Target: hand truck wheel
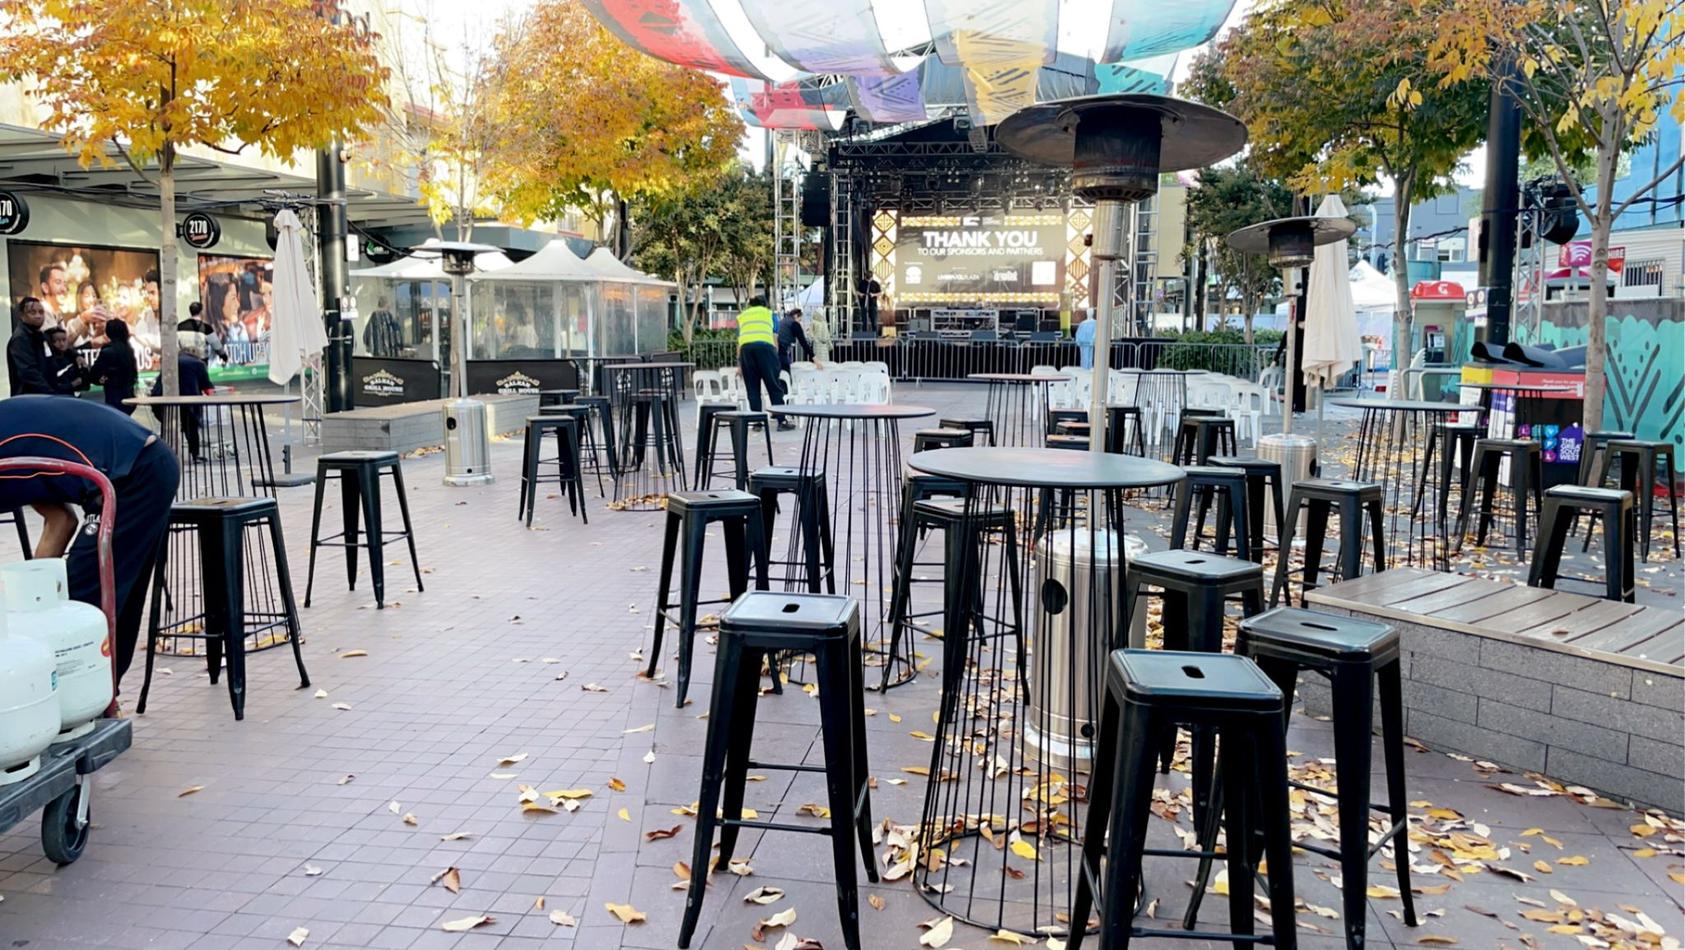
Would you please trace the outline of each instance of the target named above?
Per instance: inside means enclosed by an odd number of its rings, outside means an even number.
[[[46,856],[58,866],[73,864],[82,854],[90,837],[91,827],[90,809],[91,783],[81,778],[76,786],[46,805],[42,814],[42,845]]]

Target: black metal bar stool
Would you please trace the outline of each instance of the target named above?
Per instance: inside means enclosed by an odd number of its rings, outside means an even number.
[[[539,414],[543,416],[566,416],[575,419],[578,449],[576,465],[581,474],[588,471],[594,475],[599,489],[599,497],[607,497],[603,475],[605,467],[598,463],[599,450],[592,424],[593,408],[580,403],[571,401],[540,407]],[[584,507],[581,493],[580,508]],[[542,462],[556,461],[547,458]]]
[[[1171,548],[1189,547],[1189,524],[1193,498],[1198,497],[1198,513],[1191,539],[1192,549],[1197,550],[1204,533],[1205,524],[1214,495],[1217,503],[1214,549],[1219,554],[1228,554],[1232,529],[1237,555],[1241,558],[1261,563],[1261,540],[1254,542],[1253,521],[1262,522],[1261,511],[1254,513],[1250,510],[1247,473],[1244,469],[1214,466],[1191,466],[1184,469],[1187,477],[1176,486]]]
[[[1286,518],[1278,520],[1282,530],[1277,568],[1270,598],[1271,607],[1277,605],[1292,573],[1302,573],[1301,599],[1305,592],[1318,587],[1317,578],[1322,569],[1321,558],[1331,515],[1336,515],[1339,529],[1339,549],[1331,574],[1337,574],[1340,580],[1349,580],[1362,574],[1364,521],[1367,517],[1372,543],[1374,571],[1386,570],[1385,536],[1383,532],[1382,487],[1379,483],[1329,479],[1308,479],[1293,483],[1286,509]],[[1302,510],[1308,507],[1303,571],[1292,571],[1289,563],[1298,521]],[[1287,602],[1291,605],[1290,589]]]
[[[669,622],[677,627],[679,655],[675,708],[684,707],[691,673],[691,661],[699,607],[733,601],[749,588],[749,560],[755,561],[755,589],[765,591],[769,585],[765,533],[759,497],[737,489],[689,492],[670,492],[666,497],[666,523],[653,632],[653,642],[645,675],[653,677],[660,663],[664,626]],[[699,600],[706,530],[713,523],[721,523],[726,557],[730,597],[723,599]],[[675,558],[679,558],[680,588],[677,605],[673,603],[671,587]],[[678,606],[678,617],[670,617],[668,611]]]
[[[1616,440],[1628,440],[1636,438],[1635,432],[1615,430],[1603,430],[1596,432],[1586,433],[1582,447],[1577,479],[1578,484],[1596,487],[1602,486],[1610,467],[1606,443]]]
[[[160,630],[169,544],[161,544],[153,577],[151,615],[148,631],[145,676],[135,712],[144,715],[159,638],[203,639],[211,684],[216,684],[226,651],[229,696],[236,720],[243,720],[246,688],[245,638],[255,631],[248,630],[245,597],[247,573],[243,540],[247,528],[267,529],[274,548],[277,583],[281,594],[283,613],[273,624],[286,626],[300,677],[300,689],[310,685],[301,654],[301,628],[285,552],[277,501],[272,498],[198,498],[173,504],[171,510],[169,531],[191,531],[197,534],[204,585],[203,613],[179,619],[167,630]]]
[[[1059,423],[1066,421],[1086,421],[1089,417],[1088,411],[1083,409],[1047,409],[1044,436],[1057,432]]]
[[[591,427],[593,419],[601,437],[600,441],[594,437],[587,444],[591,447],[592,455],[584,461],[588,468],[600,473],[605,462],[610,475],[619,470],[619,462],[616,444],[612,399],[604,395],[582,395],[576,399],[575,404],[587,407],[589,414],[584,421],[584,427]],[[600,460],[597,454],[599,448],[602,454]]]
[[[958,447],[971,447],[974,443],[973,431],[964,429],[933,428],[917,430],[914,435],[913,452],[915,453],[929,450]]]
[[[834,554],[826,474],[822,471],[772,466],[755,470],[748,478],[748,491],[760,499],[768,569],[802,569],[769,580],[782,582],[786,590],[793,590],[798,583],[812,593],[820,593],[822,584],[826,593],[835,593]],[[771,559],[771,540],[775,531],[779,500],[782,495],[791,495],[793,507],[789,553],[785,561]]]
[[[407,542],[418,591],[425,590],[419,566],[400,457],[397,452],[369,450],[330,453],[318,457],[305,607],[311,604],[317,549],[321,547],[339,547],[345,550],[349,590],[355,590],[358,547],[369,551],[369,569],[378,609],[384,609],[385,577],[384,544],[386,540],[402,537]],[[319,536],[325,485],[330,478],[340,481],[343,532],[325,537]],[[391,476],[397,494],[402,522],[401,530],[384,529],[380,484],[383,476]],[[359,507],[363,518],[362,538],[357,532]]]
[[[1087,451],[1090,446],[1089,436],[1083,435],[1056,433],[1046,437],[1046,447],[1052,449],[1061,449],[1079,451]]]
[[[1142,596],[1161,596],[1163,603],[1162,621],[1164,650],[1222,653],[1226,604],[1231,597],[1239,597],[1244,618],[1263,612],[1263,567],[1252,561],[1193,551],[1170,550],[1142,555],[1129,563],[1126,581],[1126,602],[1131,610],[1145,609]],[[1204,816],[1211,791],[1214,748],[1209,730],[1195,730],[1191,745],[1191,771],[1195,816]],[[1165,745],[1161,763],[1167,772],[1174,754],[1174,734]],[[1142,647],[1146,644],[1131,642],[1130,647]],[[1157,594],[1143,588],[1158,588]]]
[[[573,414],[529,416],[526,421],[518,514],[530,529],[541,482],[555,481],[566,496],[571,515],[577,512],[588,525],[582,474],[579,420]],[[546,435],[555,435],[557,454],[550,458],[543,458],[542,447]],[[557,467],[554,475],[541,475],[541,466],[552,463]]]
[[[1184,408],[1174,444],[1172,463],[1180,465],[1206,465],[1214,454],[1235,454],[1237,450],[1234,421],[1225,416],[1196,414],[1197,410]]]
[[[556,406],[574,404],[578,400],[581,390],[574,388],[562,388],[560,389],[543,389],[539,391],[541,409]]]
[[[1432,424],[1423,464],[1423,477],[1437,458],[1438,487],[1438,525],[1447,526],[1451,489],[1456,488],[1460,498],[1469,488],[1474,445],[1483,430],[1477,423],[1452,422],[1441,419]]]
[[[975,509],[968,512],[964,498],[921,499],[902,509],[904,521],[893,576],[888,622],[891,632],[889,656],[895,656],[902,639],[920,618],[943,616],[944,678],[956,680],[963,674],[968,633],[954,624],[959,617],[968,616],[979,630],[986,623],[998,629],[1010,626],[1015,634],[1021,684],[1027,689],[1021,626],[1014,620],[985,617],[981,586],[971,585],[973,600],[969,616],[958,606],[964,585],[957,581],[968,565],[978,564],[975,548],[986,542],[985,535],[999,534],[1003,540],[1006,563],[1010,565],[1012,618],[1023,616],[1016,516],[1005,508]],[[912,584],[925,582],[914,577],[913,571],[920,566],[938,568],[939,576],[928,584],[943,584],[943,607],[915,613],[911,610]],[[917,539],[930,529],[944,532],[944,558],[942,564],[916,562]],[[887,690],[892,666],[886,662],[879,690]]]
[[[1146,457],[1147,451],[1141,408],[1137,406],[1112,405],[1107,407],[1106,451],[1116,454],[1131,454]]]
[[[1080,436],[1086,439],[1091,437],[1091,423],[1086,420],[1065,420],[1058,423],[1056,434]]]
[[[1633,439],[1615,439],[1607,442],[1606,447],[1611,460],[1618,463],[1620,472],[1620,488],[1634,494],[1637,505],[1638,528],[1641,545],[1641,559],[1647,563],[1655,511],[1655,497],[1658,465],[1662,467],[1664,487],[1668,490],[1673,536],[1673,548],[1676,559],[1681,556],[1678,501],[1679,491],[1674,478],[1675,449],[1671,442]],[[1607,478],[1601,478],[1596,484],[1602,488]]]
[[[1283,487],[1280,461],[1260,458],[1243,458],[1231,455],[1214,455],[1209,462],[1216,467],[1241,469],[1245,474],[1247,504],[1250,531],[1252,560],[1261,563],[1265,546],[1265,513],[1266,491],[1273,511],[1278,534],[1269,542],[1279,550],[1281,527],[1285,522]]]
[[[1337,802],[1339,841],[1337,849],[1303,839],[1292,846],[1341,862],[1343,916],[1348,949],[1365,946],[1369,862],[1383,848],[1391,845],[1406,926],[1417,926],[1409,872],[1407,803],[1399,635],[1390,625],[1284,606],[1243,621],[1235,652],[1254,661],[1283,694],[1283,729],[1291,715],[1293,693],[1300,672],[1314,673],[1330,681],[1335,745],[1335,792],[1294,781],[1289,786]],[[1386,773],[1386,805],[1370,802],[1374,710],[1378,695],[1382,724],[1382,742]],[[1211,859],[1202,858],[1184,925],[1192,926],[1210,873]],[[1386,815],[1391,824],[1372,842],[1369,817],[1377,811]],[[1210,820],[1201,830],[1200,847],[1207,852],[1214,847],[1218,828]],[[1242,844],[1231,836],[1227,844],[1231,850]]]
[[[858,604],[849,596],[753,592],[739,597],[721,619],[694,838],[692,872],[677,945],[688,948],[698,922],[711,867],[726,868],[733,858],[740,828],[826,835],[830,838],[843,945],[850,950],[860,949],[856,847],[870,883],[878,880],[873,852]],[[761,762],[750,758],[759,691],[758,674],[766,657],[794,652],[814,655],[825,766]],[[825,776],[830,817],[825,827],[742,819],[745,788],[749,769],[819,773]],[[717,855],[713,853],[714,828],[720,829]]]
[[[979,417],[953,416],[947,416],[938,419],[939,428],[948,429],[963,430],[971,432],[973,436],[973,444],[977,443],[975,438],[980,434],[987,435],[988,445],[992,446],[996,445],[993,420]]]
[[[1636,514],[1632,493],[1627,490],[1561,485],[1545,490],[1538,536],[1529,569],[1528,586],[1554,589],[1559,578],[1561,560],[1565,544],[1580,513],[1588,512],[1594,522],[1601,517],[1604,528],[1604,560],[1602,576],[1606,599],[1630,603],[1634,601],[1634,550]],[[1588,526],[1585,544],[1588,549],[1594,528]],[[1595,584],[1598,578],[1573,578]]]
[[[1295,948],[1296,936],[1282,691],[1249,659],[1236,655],[1130,649],[1113,652],[1106,665],[1104,701],[1067,949],[1081,950],[1093,907],[1098,907],[1101,950],[1126,947],[1133,937],[1229,940]],[[1213,853],[1145,847],[1154,791],[1154,765],[1163,737],[1181,727],[1217,732],[1223,742],[1219,776],[1224,790],[1231,933],[1218,933],[1135,926],[1132,917],[1144,856],[1212,859]],[[1249,860],[1253,836],[1261,837],[1267,862],[1271,936],[1254,937],[1254,862]]]
[[[695,487],[699,490],[708,489],[715,475],[730,474],[737,490],[748,490],[749,484],[748,446],[751,425],[758,423],[763,433],[768,465],[774,465],[768,414],[764,412],[744,411],[731,406],[708,405],[703,407],[698,430]],[[716,469],[718,450],[718,435],[723,428],[727,432],[730,445],[731,467],[724,469]]]
[[[1469,481],[1465,486],[1456,530],[1458,550],[1466,533],[1476,494],[1480,495],[1476,543],[1484,547],[1494,516],[1494,509],[1498,487],[1500,462],[1509,460],[1508,487],[1512,497],[1516,554],[1525,553],[1530,509],[1536,511],[1541,505],[1542,485],[1541,451],[1539,443],[1529,439],[1502,439],[1482,438],[1475,441]]]

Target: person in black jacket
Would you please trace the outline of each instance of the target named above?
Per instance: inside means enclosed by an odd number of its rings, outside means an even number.
[[[130,329],[122,319],[112,319],[105,325],[109,342],[102,348],[88,372],[89,380],[102,386],[105,404],[128,415],[133,415],[134,407],[126,405],[124,401],[134,396],[138,378],[138,370],[134,352],[130,342]]]
[[[214,394],[214,386],[208,372],[207,364],[194,346],[183,346],[178,352],[178,391],[181,396],[204,396]],[[202,409],[198,406],[183,406],[179,411],[180,425],[189,458],[194,462],[206,462],[200,451],[200,437],[202,425]],[[162,395],[162,373],[154,381],[149,393],[153,396]]]
[[[790,311],[778,322],[777,333],[779,356],[781,369],[785,372],[789,372],[795,357],[795,352],[798,348],[803,352],[802,360],[815,361],[815,351],[809,340],[801,323],[802,310],[798,308]]]
[[[88,388],[88,382],[76,351],[72,350],[69,336],[66,330],[61,326],[46,329],[43,333],[49,348],[48,365],[50,373],[49,382],[59,394],[73,395],[77,392]]]
[[[7,360],[11,395],[38,394],[53,395],[61,392],[53,385],[48,346],[42,328],[46,320],[47,313],[41,299],[26,296],[19,304],[18,317],[19,322],[7,346]]]

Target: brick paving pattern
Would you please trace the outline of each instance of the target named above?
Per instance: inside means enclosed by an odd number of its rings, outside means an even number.
[[[684,899],[673,864],[691,859],[691,820],[673,813],[696,799],[713,651],[699,643],[691,704],[676,711],[666,684],[635,678],[647,641],[658,559],[659,513],[608,512],[593,494],[589,527],[568,516],[563,499],[541,496],[533,531],[516,522],[518,441],[494,445],[495,486],[445,489],[441,455],[405,460],[427,591],[412,590],[405,557],[388,549],[388,609],[376,611],[366,580],[350,593],[338,553],[323,551],[313,607],[303,612],[312,688],[299,691],[287,650],[251,655],[246,722],[233,721],[225,689],[208,685],[202,659],[161,657],[147,716],[135,718],[134,748],[97,775],[92,842],[78,864],[57,870],[41,855],[35,818],[0,836],[0,947],[278,948],[301,926],[307,948],[662,948],[674,946]],[[1569,796],[1515,797],[1491,786],[1531,781],[1423,749],[1408,757],[1410,795],[1426,816],[1423,833],[1469,828],[1509,851],[1502,863],[1532,875],[1526,882],[1488,872],[1417,878],[1422,927],[1407,929],[1392,915],[1397,899],[1371,899],[1369,937],[1376,947],[1452,937],[1466,947],[1579,945],[1519,913],[1560,904],[1553,891],[1604,913],[1645,914],[1675,939],[1685,932],[1680,835],[1634,835],[1635,811],[1586,805]],[[714,950],[776,946],[784,930],[750,940],[756,922],[787,906],[800,912],[791,932],[840,948],[828,848],[812,837],[748,832],[738,848],[752,875],[715,874],[693,946]],[[874,815],[908,825],[917,821],[923,779],[890,785],[902,766],[929,765],[930,745],[912,737],[936,707],[934,676],[868,698]],[[761,702],[755,755],[818,764],[817,703],[797,689]],[[866,947],[918,948],[918,923],[938,916],[905,881],[861,888]],[[747,805],[785,821],[818,824],[796,809],[825,795],[819,776],[775,773],[748,788]],[[1180,915],[1193,865],[1148,859],[1148,896],[1162,898],[1161,919]],[[281,493],[293,574],[303,587],[311,497],[308,487]],[[1316,907],[1339,907],[1333,862],[1300,854],[1296,869],[1298,896]],[[1288,744],[1301,764],[1333,755],[1328,725],[1296,714]],[[522,813],[519,787],[592,790],[576,811]],[[901,385],[897,400],[960,411],[976,402],[972,388]],[[1303,947],[1337,948],[1341,922],[1301,911]],[[1679,564],[1664,555],[1640,597],[1670,604]],[[1140,511],[1142,532],[1159,548],[1164,514],[1155,504]],[[744,902],[745,893],[774,884],[787,894],[769,907]],[[977,949],[990,934],[961,925],[948,946]],[[484,913],[494,920],[467,933],[444,932],[441,924]],[[623,926],[604,904],[633,904],[648,920]],[[1227,920],[1224,898],[1209,897],[1202,918],[1220,929]],[[710,557],[704,591],[724,589],[722,557]],[[780,461],[795,459],[800,433],[775,436]],[[1153,845],[1177,847],[1168,821],[1153,821]],[[454,894],[434,877],[455,867],[461,890]],[[123,685],[129,702],[140,690],[139,663]],[[1430,839],[1412,861],[1432,866]],[[552,922],[553,910],[572,916],[575,927]],[[1391,881],[1372,863],[1372,885]]]

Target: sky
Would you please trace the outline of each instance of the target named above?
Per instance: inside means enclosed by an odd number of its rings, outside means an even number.
[[[465,42],[480,44],[489,42],[499,20],[508,15],[516,15],[533,6],[534,0],[396,0],[395,7],[400,13],[432,20],[435,37],[463,37]],[[757,168],[763,164],[765,147],[764,130],[750,127],[739,149],[740,155]],[[1455,177],[1459,183],[1478,188],[1482,183],[1484,172],[1484,146],[1471,154]],[[1221,32],[1225,32],[1244,19],[1258,0],[1238,0]],[[1192,57],[1192,50],[1180,57],[1176,78],[1180,79]],[[1390,186],[1374,189],[1382,195],[1390,193]],[[823,0],[791,0],[791,2],[823,2]]]

